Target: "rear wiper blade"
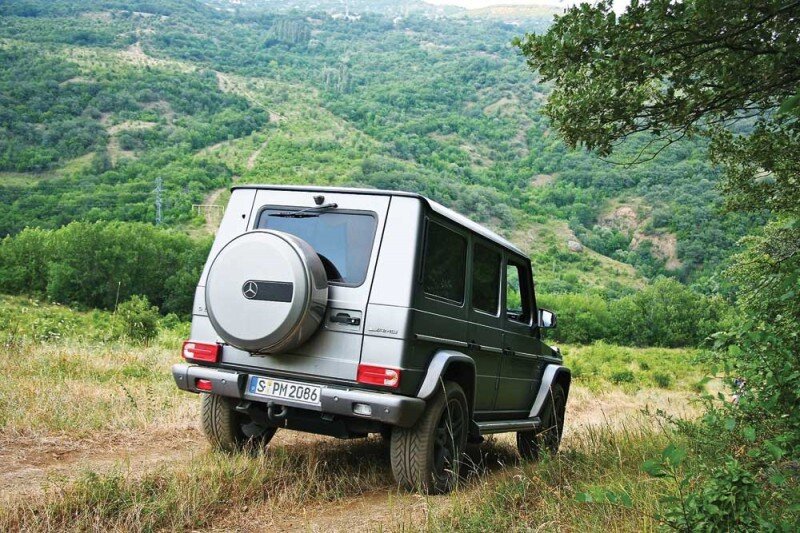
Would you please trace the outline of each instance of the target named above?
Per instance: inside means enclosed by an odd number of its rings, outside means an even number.
[[[287,211],[276,213],[272,213],[267,216],[297,218],[315,217],[319,215],[319,211],[329,209],[337,208],[339,206],[335,203],[331,203],[323,205],[316,206],[295,211]]]

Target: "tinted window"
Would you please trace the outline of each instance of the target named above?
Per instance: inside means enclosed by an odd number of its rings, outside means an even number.
[[[424,264],[423,283],[423,289],[427,294],[459,303],[463,303],[465,279],[467,242],[463,236],[431,221],[428,226]]]
[[[526,274],[527,270],[524,266],[510,262],[507,264],[506,279],[506,299],[507,317],[512,320],[528,324],[530,320],[530,285],[529,278]]]
[[[499,307],[501,263],[501,254],[480,244],[474,246],[472,294],[472,307],[496,316]]]
[[[367,213],[325,212],[299,218],[274,216],[278,214],[292,211],[285,208],[270,208],[262,211],[257,228],[276,230],[292,234],[302,239],[312,246],[324,264],[327,275],[330,282],[360,285],[365,279],[372,249],[377,222],[375,217]]]

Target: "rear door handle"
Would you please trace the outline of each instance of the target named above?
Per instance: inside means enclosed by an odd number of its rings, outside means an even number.
[[[361,321],[360,317],[352,317],[346,313],[338,313],[335,315],[331,315],[329,320],[334,323],[338,323],[356,326],[360,325]]]

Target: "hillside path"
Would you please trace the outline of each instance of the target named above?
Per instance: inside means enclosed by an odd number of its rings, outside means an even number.
[[[0,506],[22,497],[35,495],[91,472],[119,472],[124,475],[138,476],[208,452],[209,446],[195,420],[180,427],[163,427],[125,432],[100,432],[85,438],[74,438],[64,435],[0,435]],[[225,524],[225,530],[262,531],[266,527],[280,531],[341,531],[390,529],[400,523],[414,530],[423,528],[429,512],[448,508],[452,501],[446,496],[422,496],[402,491],[392,487],[380,487],[359,496],[344,496],[333,501],[314,503],[293,514],[276,511],[268,502],[254,506],[243,513],[238,510],[220,518],[216,523]],[[597,394],[579,388],[571,393],[563,447],[570,448],[570,439],[579,437],[584,427],[609,424],[618,428],[647,408],[652,412],[659,408],[673,415],[688,417],[696,415],[699,408],[691,401],[695,396],[687,392],[644,390],[631,395],[619,391]],[[515,472],[514,435],[504,434],[495,437],[489,451],[490,456],[499,450],[500,455],[486,463],[487,473],[461,490],[470,491],[486,490],[488,483],[494,483]],[[329,445],[334,439],[289,431],[279,431],[270,445],[286,447]],[[480,458],[487,444],[470,452]],[[344,451],[348,441],[342,441]]]

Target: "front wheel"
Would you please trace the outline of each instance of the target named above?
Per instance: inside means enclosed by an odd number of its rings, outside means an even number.
[[[541,426],[534,430],[517,432],[517,447],[522,458],[526,460],[536,460],[543,450],[554,455],[558,450],[563,432],[566,401],[566,393],[561,385],[555,383],[551,388],[541,414]]]
[[[409,490],[419,490],[424,493],[439,494],[448,492],[454,488],[459,478],[463,451],[465,447],[469,422],[469,412],[466,397],[461,387],[453,382],[445,382],[442,390],[438,391],[415,426],[410,428],[395,427],[392,432],[390,453],[393,473],[397,482]]]
[[[204,433],[214,448],[221,451],[230,452],[240,451],[248,445],[259,447],[266,446],[275,434],[278,428],[261,426],[252,421],[249,416],[236,410],[236,401],[222,396],[211,394],[202,394],[202,425]]]

